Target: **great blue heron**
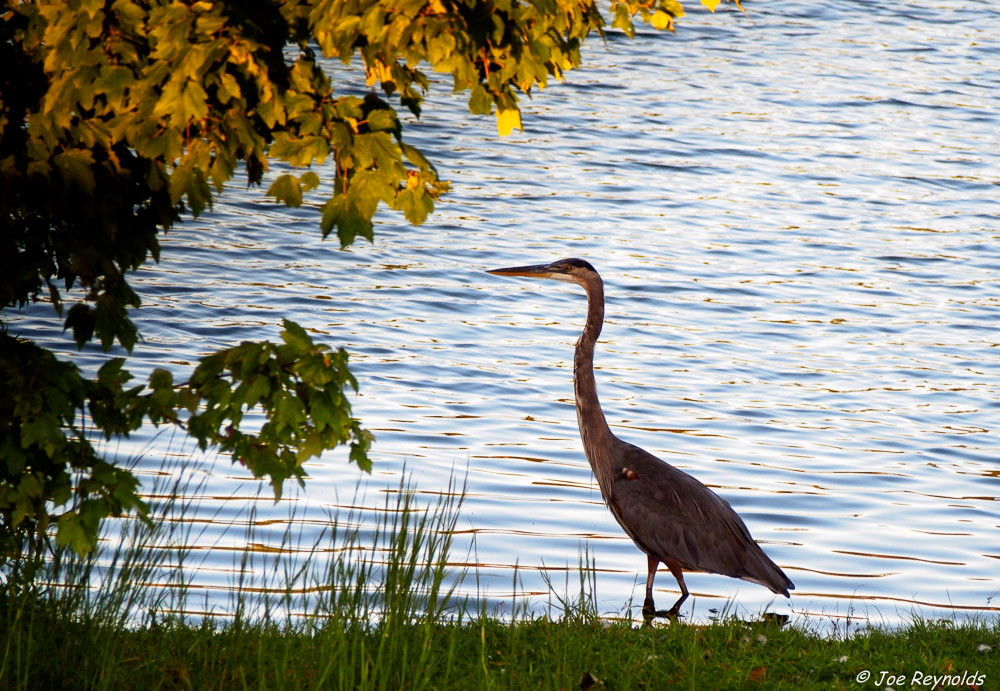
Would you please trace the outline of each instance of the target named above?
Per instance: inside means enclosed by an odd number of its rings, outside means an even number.
[[[574,382],[577,416],[584,449],[605,501],[616,520],[647,558],[648,572],[643,614],[647,622],[655,616],[676,617],[688,594],[683,575],[683,569],[720,574],[759,584],[787,597],[794,584],[753,540],[744,523],[728,503],[699,481],[647,452],[615,436],[610,430],[598,399],[593,368],[594,347],[602,328],[604,317],[604,282],[591,264],[582,259],[565,259],[548,264],[490,270],[490,274],[557,280],[582,285],[588,297],[587,321],[574,351]],[[653,584],[659,562],[665,564],[676,579],[682,595],[667,612],[656,612],[652,596]]]

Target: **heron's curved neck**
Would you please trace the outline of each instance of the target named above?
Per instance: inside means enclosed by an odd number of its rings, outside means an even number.
[[[585,327],[576,345],[574,363],[574,388],[578,421],[585,452],[595,474],[602,485],[604,479],[598,471],[603,465],[600,461],[601,449],[606,449],[614,437],[608,425],[598,399],[593,363],[595,344],[601,332],[604,318],[604,297],[603,284],[597,276],[595,280],[584,284],[588,298],[588,314]]]

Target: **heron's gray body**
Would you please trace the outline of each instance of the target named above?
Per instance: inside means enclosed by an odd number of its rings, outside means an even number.
[[[670,566],[671,560],[682,570],[715,573],[760,584],[786,597],[793,584],[754,541],[744,523],[727,502],[692,476],[668,464],[642,449],[617,439],[618,452],[614,454],[623,468],[609,480],[607,489],[600,487],[611,512],[626,533],[646,555]]]
[[[588,297],[588,319],[576,347],[574,361],[574,387],[578,421],[584,449],[607,506],[626,533],[647,556],[648,573],[644,614],[653,617],[652,585],[658,563],[666,564],[681,588],[681,597],[667,614],[675,616],[688,594],[682,575],[685,569],[720,574],[759,584],[787,597],[794,585],[753,539],[742,520],[727,502],[698,480],[638,447],[620,439],[611,432],[598,399],[593,367],[594,347],[602,328],[604,317],[604,292],[601,278],[589,263],[577,258],[542,265],[494,270],[495,274],[555,279],[576,283],[584,287]]]

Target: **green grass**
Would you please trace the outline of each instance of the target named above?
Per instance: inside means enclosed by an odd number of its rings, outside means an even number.
[[[455,595],[446,565],[462,492],[446,492],[437,504],[418,511],[413,493],[403,486],[388,499],[375,530],[362,534],[353,519],[332,520],[328,534],[301,558],[295,537],[286,531],[281,549],[245,553],[238,567],[232,605],[223,617],[192,617],[183,569],[188,555],[176,546],[191,542],[178,518],[188,507],[166,502],[153,529],[131,520],[102,556],[77,560],[66,554],[37,565],[4,563],[0,602],[0,688],[39,689],[561,689],[764,688],[815,689],[956,688],[962,677],[983,689],[1000,688],[1000,620],[955,624],[917,620],[901,630],[871,630],[841,639],[765,622],[746,623],[729,618],[706,626],[681,623],[645,628],[596,616],[592,570],[581,568],[580,592],[570,599],[556,594],[557,604],[544,616],[521,607],[504,620]],[[176,485],[163,495],[184,496]],[[887,682],[881,672],[905,678]],[[863,670],[873,676],[859,682]]]
[[[36,614],[30,631],[21,633],[34,639],[18,665],[5,665],[3,684],[9,688],[221,688],[459,689],[680,688],[875,688],[874,679],[863,685],[855,681],[860,670],[906,674],[982,674],[981,688],[996,688],[1000,673],[996,648],[1000,631],[995,624],[944,627],[918,622],[901,632],[874,632],[844,641],[826,639],[799,631],[730,621],[705,627],[682,625],[647,629],[590,620],[538,618],[511,623],[484,616],[459,623],[345,628],[338,622],[303,630],[268,624],[217,627],[207,623],[200,626],[154,625],[135,630],[106,627]]]

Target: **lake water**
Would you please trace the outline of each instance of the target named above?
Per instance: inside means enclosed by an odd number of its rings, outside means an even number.
[[[289,488],[280,504],[225,458],[198,476],[204,483],[192,512],[195,594],[223,612],[252,505],[260,531],[250,549],[265,552],[289,526],[309,543],[339,506],[380,505],[404,467],[425,497],[445,490],[452,475],[468,478],[454,562],[478,564],[461,592],[480,594],[502,613],[515,595],[546,603],[545,568],[558,590],[586,552],[595,562],[599,609],[615,616],[642,599],[646,562],[605,509],[581,448],[573,404],[572,357],[587,305],[576,287],[489,276],[485,269],[579,256],[591,260],[607,283],[607,320],[596,355],[598,390],[614,432],[699,478],[729,501],[796,586],[790,602],[754,585],[718,576],[691,573],[685,615],[699,621],[724,607],[750,617],[767,608],[811,625],[844,627],[848,617],[893,623],[919,616],[960,618],[1000,610],[1000,376],[997,322],[1000,315],[1000,10],[994,4],[950,1],[877,4],[839,1],[747,3],[748,17],[729,7],[712,16],[692,3],[675,36],[642,32],[632,42],[614,34],[586,46],[585,67],[523,103],[524,132],[499,140],[492,118],[468,116],[463,99],[440,85],[431,93],[422,120],[406,128],[454,187],[425,225],[415,228],[390,212],[379,212],[375,241],[345,250],[319,239],[317,210],[276,207],[238,180],[203,218],[187,221],[164,238],[163,260],[134,279],[145,305],[136,318],[145,339],[135,350],[134,372],[169,366],[182,379],[200,355],[250,339],[277,338],[282,317],[300,322],[324,343],[348,348],[360,386],[354,410],[375,434],[374,472],[366,479],[339,449],[309,464],[306,489]],[[148,432],[122,447],[123,455],[146,454],[139,465],[148,481],[170,443]],[[53,325],[42,305],[16,315],[11,330],[30,335]],[[677,593],[666,571],[657,580],[657,603],[668,607]],[[89,367],[101,359],[90,350],[71,357]],[[363,500],[354,497],[359,478],[368,484]]]

